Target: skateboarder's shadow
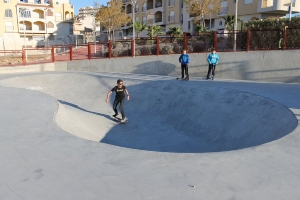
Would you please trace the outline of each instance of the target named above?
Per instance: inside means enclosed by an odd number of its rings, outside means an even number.
[[[70,106],[79,110],[93,114],[105,117],[106,118],[111,120],[115,120],[114,118],[109,115],[104,114],[91,111],[87,110],[76,105],[69,102],[63,101],[64,100],[59,100],[58,99],[59,103]]]

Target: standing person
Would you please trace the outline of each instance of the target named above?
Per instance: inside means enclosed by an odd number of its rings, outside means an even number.
[[[127,87],[123,85],[123,80],[119,79],[118,81],[117,79],[117,86],[115,86],[109,93],[108,91],[107,97],[105,101],[107,104],[109,100],[109,98],[112,92],[116,92],[115,100],[114,101],[113,105],[113,109],[115,113],[115,114],[112,116],[116,118],[118,114],[117,106],[120,102],[119,110],[120,109],[122,116],[121,122],[125,120],[125,115],[123,107],[125,100],[125,96],[124,92],[125,92],[127,96],[127,100],[131,99],[130,98],[128,91],[126,88]]]
[[[209,64],[208,72],[206,78],[206,79],[210,79],[210,74],[212,70],[212,80],[214,80],[215,72],[216,65],[218,64],[219,58],[218,53],[217,55],[215,48],[214,50],[213,48],[212,53],[209,54],[207,60]]]
[[[179,62],[181,63],[181,70],[182,74],[181,78],[184,79],[184,74],[186,75],[185,79],[188,79],[189,78],[188,71],[188,65],[190,61],[189,56],[190,55],[186,54],[186,50],[183,50],[183,54],[181,54],[179,58]]]

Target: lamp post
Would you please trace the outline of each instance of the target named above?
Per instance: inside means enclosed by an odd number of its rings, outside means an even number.
[[[133,56],[135,57],[135,8],[137,1],[138,0],[131,0],[132,6],[132,15],[133,29],[133,42],[134,40],[133,45],[133,54],[134,54]]]
[[[291,21],[292,10],[292,6],[293,0],[291,0],[290,4],[289,15],[289,21]]]
[[[96,55],[96,23],[95,19],[96,15],[96,12],[95,9],[91,15],[93,18],[93,29],[94,43],[94,52]]]
[[[237,19],[238,5],[238,0],[235,0],[235,17],[234,26],[234,30],[233,35],[234,33],[234,39],[233,50],[235,53],[236,49],[236,35],[237,23]]]

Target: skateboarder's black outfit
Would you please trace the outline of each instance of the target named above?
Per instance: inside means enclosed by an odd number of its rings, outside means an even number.
[[[125,119],[125,115],[123,107],[125,99],[125,95],[124,93],[126,89],[126,86],[123,85],[120,89],[118,86],[116,86],[110,91],[115,92],[116,92],[115,100],[114,101],[113,105],[113,109],[115,112],[115,116],[119,115],[118,114],[117,106],[120,102],[119,110],[120,109],[122,115],[122,119]]]
[[[119,106],[122,116],[121,122],[125,120],[125,114],[123,108],[124,103],[125,99],[125,92],[127,96],[127,100],[129,100],[130,99],[128,91],[124,85],[123,86],[123,81],[121,79],[117,80],[117,82],[118,85],[113,88],[109,93],[108,91],[107,97],[105,101],[107,104],[109,100],[109,98],[112,92],[116,92],[115,101],[114,99],[113,108],[114,112],[115,110],[115,115],[112,116],[116,118],[118,114],[117,106],[120,102],[120,106]]]

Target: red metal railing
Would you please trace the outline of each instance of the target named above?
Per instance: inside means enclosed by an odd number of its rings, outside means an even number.
[[[0,51],[1,61],[0,66],[19,65],[25,65],[29,63],[41,63],[61,61],[69,61],[76,60],[109,58],[122,57],[145,56],[153,55],[180,54],[185,49],[189,53],[201,53],[209,51],[214,47],[217,51],[232,52],[234,43],[236,47],[236,51],[275,50],[300,49],[300,27],[288,27],[286,26],[267,29],[249,29],[245,31],[234,31],[222,33],[214,32],[192,34],[188,33],[184,33],[182,37],[175,37],[167,35],[159,35],[154,38],[136,38],[136,39],[91,43],[73,46],[74,45],[57,45],[46,48],[25,48],[21,50],[4,50]],[[233,42],[236,34],[236,43]]]
[[[26,64],[25,55],[24,51],[22,50],[0,50],[0,66],[7,66],[24,65]]]

